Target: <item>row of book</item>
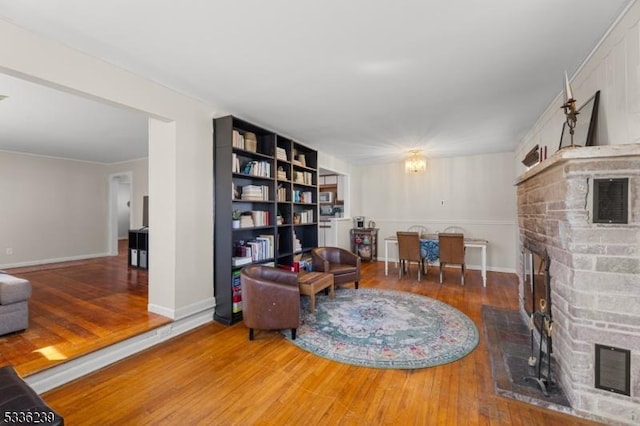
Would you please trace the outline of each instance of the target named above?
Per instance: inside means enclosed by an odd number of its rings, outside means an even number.
[[[232,135],[232,147],[237,148],[252,152],[257,152],[257,142],[255,134],[251,133],[245,139],[245,135],[241,133],[237,130],[233,130]]]
[[[247,185],[242,188],[241,199],[248,201],[269,201],[269,187],[264,185]]]
[[[294,172],[294,182],[309,185],[313,185],[313,175],[311,172],[295,171]]]
[[[313,223],[314,221],[314,210],[310,209],[306,210],[304,210],[296,213],[300,217],[300,219],[299,223],[302,224]]]
[[[285,187],[279,186],[277,190],[277,201],[282,202],[286,202],[287,200],[287,190]]]
[[[240,162],[238,157],[235,152],[232,155],[232,173],[240,173]]]
[[[269,226],[270,222],[270,217],[271,213],[267,210],[254,210],[243,212],[240,217],[240,228],[244,228],[264,226]]]
[[[255,237],[251,240],[245,241],[241,240],[236,242],[234,248],[234,266],[240,266],[247,263],[258,262],[274,258],[275,248],[273,235],[266,234]],[[249,262],[245,260],[249,258]]]
[[[242,173],[253,176],[264,177],[271,178],[271,163],[267,161],[259,161],[253,160],[249,161],[243,166]]]
[[[313,203],[313,192],[309,191],[305,191],[295,190],[293,192],[293,202],[300,203]]]

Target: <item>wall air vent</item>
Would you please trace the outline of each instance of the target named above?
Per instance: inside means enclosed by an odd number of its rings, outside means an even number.
[[[620,394],[630,396],[630,350],[622,349],[605,345],[595,344],[595,387],[601,389]]]
[[[628,178],[617,178],[613,179],[594,179],[593,223],[609,223],[624,224],[628,223]]]

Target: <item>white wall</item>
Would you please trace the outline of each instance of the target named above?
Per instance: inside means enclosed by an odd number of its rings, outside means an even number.
[[[0,196],[2,207],[0,218],[0,266],[7,267],[78,259],[106,255],[108,251],[106,227],[108,222],[107,193],[107,168],[100,164],[4,152],[0,152]],[[7,249],[13,250],[13,254],[7,254]]]
[[[572,88],[579,107],[597,91],[601,90],[598,129],[598,145],[611,145],[636,143],[640,141],[640,3],[636,1],[627,12],[595,49],[572,79]],[[548,158],[557,151],[563,124],[565,117],[561,107],[563,99],[561,83],[563,76],[559,74],[558,96],[523,139],[516,152],[516,163],[518,175],[527,169],[520,163],[528,151],[536,145],[547,146]],[[578,121],[586,118],[578,114]]]
[[[0,268],[4,268],[90,258],[109,255],[109,175],[113,173],[126,172],[131,174],[132,213],[132,227],[140,227],[142,219],[142,196],[148,193],[148,174],[147,159],[138,160],[110,165],[0,151],[0,198],[12,201],[3,203],[0,227]],[[7,249],[13,251],[12,255],[7,255]]]
[[[373,220],[380,229],[379,258],[384,258],[384,245],[383,238],[392,235],[399,230],[405,230],[412,225],[424,225],[432,232],[441,231],[448,226],[458,226],[463,228],[467,237],[488,239],[487,260],[488,269],[503,271],[515,271],[516,213],[516,193],[514,185],[514,157],[512,153],[429,159],[426,174],[406,174],[403,162],[358,167],[360,190],[352,194],[358,199],[359,210],[351,211],[354,216],[365,216],[366,221]],[[470,267],[478,268],[481,263],[479,251],[469,250],[467,261]],[[396,257],[395,251],[389,255]]]
[[[112,65],[31,33],[0,19],[0,40],[11,40],[11,43],[0,43],[0,71],[112,104],[143,111],[150,115],[149,158],[150,232],[150,280],[149,301],[151,310],[173,318],[179,318],[211,308],[214,304],[213,294],[212,237],[213,232],[212,127],[213,108],[200,102]]]

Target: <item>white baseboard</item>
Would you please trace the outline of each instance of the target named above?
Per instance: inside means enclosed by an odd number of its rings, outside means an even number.
[[[38,393],[42,393],[58,387],[151,347],[205,324],[213,321],[213,309],[208,309],[191,316],[186,317],[115,344],[88,354],[26,377],[25,381]]]
[[[71,261],[84,260],[96,258],[112,256],[112,254],[104,252],[104,253],[87,254],[83,255],[56,258],[44,259],[28,261],[13,263],[5,264],[0,265],[0,269],[5,269],[21,267],[42,265],[45,264],[65,262]]]
[[[213,309],[215,306],[215,298],[207,298],[209,299],[202,300],[187,306],[176,309],[172,309],[154,304],[148,304],[148,311],[154,313],[176,320],[189,317],[197,314],[203,311]]]

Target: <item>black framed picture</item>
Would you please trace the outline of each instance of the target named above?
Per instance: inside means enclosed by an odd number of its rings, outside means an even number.
[[[595,94],[584,103],[578,110],[577,118],[573,138],[573,146],[592,146],[597,145],[597,129],[598,115],[600,91],[598,89]],[[559,149],[565,148],[572,145],[572,140],[566,120],[563,124],[560,142]]]

